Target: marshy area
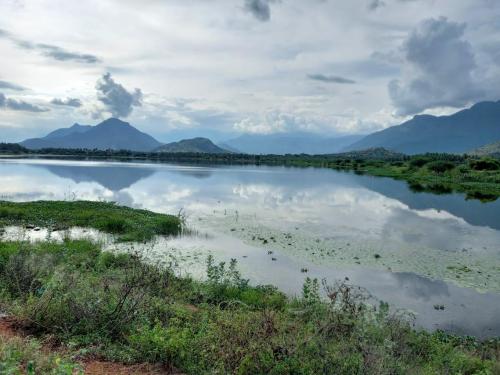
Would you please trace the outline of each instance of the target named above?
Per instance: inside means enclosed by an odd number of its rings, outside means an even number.
[[[415,329],[410,318],[403,314],[392,313],[385,302],[375,306],[366,303],[364,290],[345,281],[331,285],[306,277],[301,295],[290,298],[273,286],[253,286],[239,273],[237,260],[220,264],[211,257],[206,258],[206,277],[203,281],[178,275],[171,269],[142,258],[138,253],[112,253],[104,251],[98,242],[66,239],[62,241],[1,241],[0,246],[0,279],[1,309],[8,316],[10,328],[19,334],[0,339],[0,367],[8,373],[30,369],[36,373],[72,373],[84,370],[91,359],[132,365],[151,363],[162,370],[196,374],[208,373],[271,374],[435,373],[491,374],[499,372],[500,342],[495,339],[483,340]],[[148,236],[178,233],[180,222],[176,217],[150,213],[105,203],[65,202],[0,203],[1,225],[44,226],[49,224],[55,226],[82,225],[115,235],[119,241],[146,240]],[[106,225],[107,213],[118,215],[126,213],[127,223]],[[76,211],[83,214],[69,219]]]

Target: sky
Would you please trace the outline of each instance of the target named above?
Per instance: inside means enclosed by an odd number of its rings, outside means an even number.
[[[500,0],[90,0],[81,1],[45,0],[0,0],[0,141],[16,141],[45,135],[49,131],[74,124],[96,124],[109,117],[119,117],[164,142],[192,136],[207,136],[219,142],[246,133],[259,134],[311,132],[329,137],[353,134],[365,134],[398,124],[417,114],[449,114],[482,100],[500,100]]]

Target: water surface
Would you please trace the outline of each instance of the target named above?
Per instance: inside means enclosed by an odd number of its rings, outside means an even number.
[[[125,205],[169,213],[185,212],[190,226],[203,235],[157,242],[150,250],[157,259],[166,258],[173,254],[184,254],[186,272],[195,273],[201,269],[206,254],[211,253],[221,260],[237,258],[244,275],[256,283],[271,283],[290,293],[299,293],[305,277],[325,278],[330,282],[341,280],[364,287],[373,296],[415,313],[417,323],[427,328],[440,328],[462,333],[484,336],[500,335],[500,234],[500,201],[485,203],[465,199],[461,194],[439,195],[412,192],[404,182],[325,169],[241,166],[196,166],[136,163],[83,162],[44,160],[1,160],[0,165],[0,194],[3,199],[22,201],[42,199],[70,199],[113,200]],[[435,305],[445,305],[445,310],[436,310]]]

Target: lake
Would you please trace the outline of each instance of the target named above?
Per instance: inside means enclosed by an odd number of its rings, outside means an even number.
[[[245,166],[198,166],[163,164],[44,160],[40,159],[1,159],[0,164],[0,199],[17,201],[75,199],[115,201],[124,205],[160,212],[184,215],[194,234],[172,239],[161,239],[147,248],[155,259],[175,259],[182,272],[200,276],[208,253],[223,262],[235,257],[243,274],[254,283],[274,284],[289,294],[299,294],[305,277],[324,279],[329,283],[342,281],[364,288],[373,303],[381,300],[415,315],[415,324],[428,329],[443,329],[458,333],[487,337],[500,335],[500,207],[500,201],[485,203],[466,199],[460,194],[439,195],[412,192],[405,182],[325,169]]]

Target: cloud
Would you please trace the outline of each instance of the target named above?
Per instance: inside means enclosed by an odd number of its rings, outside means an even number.
[[[381,0],[370,0],[369,4],[368,5],[368,9],[372,11],[374,11],[381,7],[385,6],[387,4]]]
[[[248,12],[252,14],[255,18],[262,22],[269,21],[271,17],[271,13],[270,4],[279,1],[277,0],[245,0],[244,9]]]
[[[81,63],[94,64],[99,63],[100,59],[96,55],[72,52],[60,47],[54,45],[41,43],[34,43],[26,40],[20,39],[5,30],[0,29],[0,38],[2,37],[8,39],[19,47],[28,50],[33,50],[38,52],[47,57],[60,61],[73,61]]]
[[[308,77],[309,79],[324,82],[330,83],[347,84],[352,84],[356,83],[356,81],[343,77],[337,76],[318,74],[309,74]]]
[[[64,99],[54,98],[53,100],[52,98],[51,104],[56,105],[62,106],[66,106],[78,108],[82,106],[82,103],[80,99],[72,98],[68,98]]]
[[[110,73],[106,73],[101,79],[97,81],[96,87],[98,99],[104,106],[104,112],[110,112],[113,117],[126,117],[132,113],[134,106],[141,106],[143,96],[141,90],[137,88],[132,92],[127,91],[122,85],[115,82]]]
[[[6,81],[4,81],[0,80],[0,89],[4,89],[18,91],[24,91],[25,89],[25,88],[19,85]]]
[[[259,134],[266,134],[281,133],[301,131],[309,132],[313,131],[317,131],[322,127],[321,120],[304,114],[299,114],[277,110],[268,110],[256,117],[251,117],[245,118],[237,122],[233,126],[233,130],[244,133]]]
[[[6,96],[0,92],[0,109],[6,109],[15,111],[38,112],[46,112],[50,110],[44,108],[28,103],[24,101],[5,97]]]
[[[471,102],[480,100],[483,95],[478,83],[474,78],[474,72],[476,68],[475,56],[470,43],[463,39],[466,24],[453,22],[444,17],[436,19],[428,19],[423,21],[413,30],[409,34],[402,46],[406,75],[401,79],[396,79],[391,81],[388,86],[389,94],[398,115],[410,115],[429,109],[446,106],[460,108]]]
[[[94,64],[100,62],[99,58],[93,55],[89,54],[84,54],[73,52],[68,51],[64,49],[53,45],[41,44],[35,44],[34,48],[39,50],[44,56],[52,58],[59,61],[73,61],[83,63]]]

